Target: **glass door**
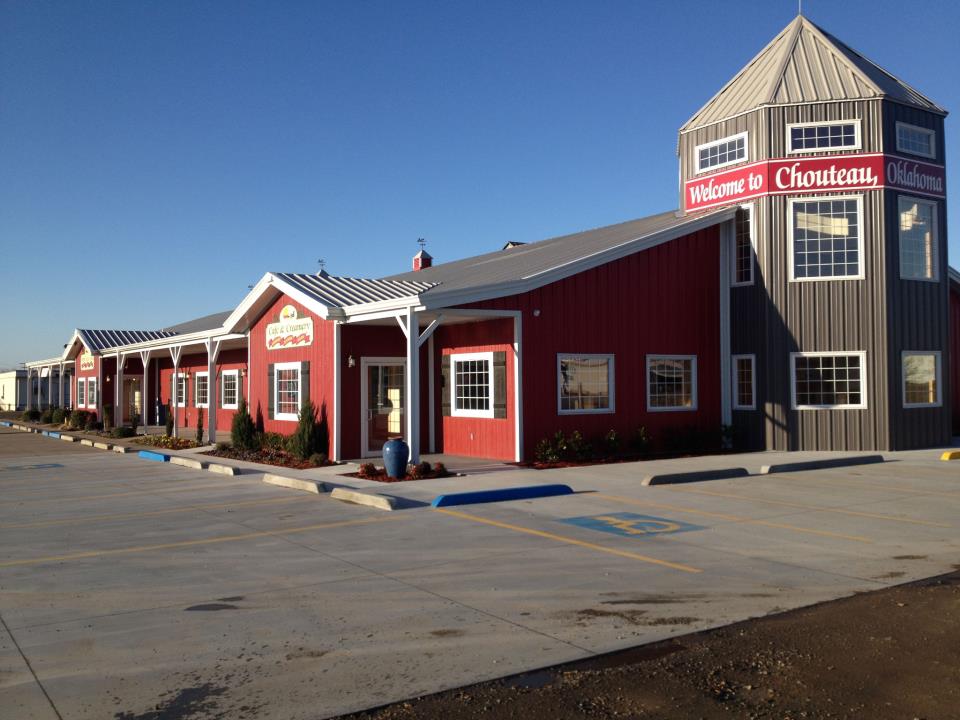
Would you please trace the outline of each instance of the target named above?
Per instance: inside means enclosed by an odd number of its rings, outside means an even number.
[[[367,363],[364,379],[366,387],[365,428],[365,440],[364,455],[379,455],[385,442],[389,439],[404,436],[404,403],[405,369],[403,360],[391,361],[374,361]]]

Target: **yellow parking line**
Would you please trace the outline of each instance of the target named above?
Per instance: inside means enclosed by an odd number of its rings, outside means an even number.
[[[159,485],[152,489],[134,490],[107,494],[71,497],[60,496],[21,500],[11,500],[0,503],[0,506],[9,506],[27,504],[56,502],[61,504],[67,502],[71,503],[136,495],[149,494],[158,494],[165,489],[178,492],[224,488],[224,483],[213,484],[190,487],[186,487]],[[174,481],[178,483],[187,481]]]
[[[685,488],[669,487],[671,491],[735,499],[747,502],[753,502],[783,506],[823,512],[834,513],[903,523],[944,528],[951,528],[953,525],[928,521],[902,518],[888,515],[849,510],[784,501],[750,497],[729,493]]]
[[[575,545],[622,557],[658,565],[690,573],[701,573],[701,569],[626,551],[619,550],[565,536],[558,535],[512,524],[480,517],[457,511],[439,508],[434,511],[476,522],[557,541],[562,543]]]
[[[31,558],[0,562],[0,568],[68,561],[80,559],[172,549],[254,539],[263,537],[280,536],[308,531],[374,523],[400,519],[404,516],[392,516],[369,518],[266,531],[262,531],[243,534],[151,545],[137,546],[125,548],[97,550],[54,556]]]
[[[179,513],[192,511],[232,507],[242,507],[295,502],[304,499],[298,495],[293,497],[287,496],[277,498],[219,503],[189,505],[153,511],[85,516],[80,517],[12,524],[0,524],[0,529],[17,529],[46,527],[62,525],[77,524],[137,518]]]
[[[753,524],[805,533],[866,543],[873,543],[870,539],[865,537],[832,532],[761,520],[757,520],[731,515],[680,507],[668,504],[637,500],[629,498],[597,493],[592,497],[607,499],[618,502],[642,506],[646,506],[726,520],[740,523]]]

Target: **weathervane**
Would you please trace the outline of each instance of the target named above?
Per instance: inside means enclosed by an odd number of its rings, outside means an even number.
[[[317,262],[319,266],[319,272],[320,274],[324,273],[325,269],[326,263],[325,259],[321,258]]]
[[[425,239],[421,237],[422,238],[418,238],[417,242],[419,245],[421,249],[421,251],[425,249],[425,245],[426,243]]]

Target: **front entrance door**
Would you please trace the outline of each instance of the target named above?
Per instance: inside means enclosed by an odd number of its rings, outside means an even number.
[[[401,358],[362,358],[361,363],[362,378],[361,399],[361,423],[362,453],[364,457],[379,456],[387,439],[404,436],[404,424],[405,360]]]
[[[140,424],[145,424],[143,418],[142,405],[141,378],[135,377],[124,377],[123,397],[122,401],[124,414],[122,417],[123,421],[129,421],[133,414],[137,414],[140,419]],[[120,419],[116,420],[119,424]]]

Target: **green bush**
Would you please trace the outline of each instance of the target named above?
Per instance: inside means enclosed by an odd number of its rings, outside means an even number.
[[[103,428],[109,428],[113,427],[113,405],[103,405]]]
[[[40,411],[35,409],[26,410],[21,414],[21,420],[25,422],[34,422],[38,421],[41,415]]]
[[[648,453],[650,448],[651,442],[650,438],[644,426],[639,426],[631,439],[631,449],[636,453],[640,455],[644,455]]]
[[[259,434],[258,438],[260,447],[273,450],[287,450],[287,437],[280,433],[272,432],[264,432]]]
[[[70,414],[67,423],[69,428],[76,430],[82,429],[86,426],[88,413],[83,410],[73,410]]]
[[[371,463],[363,463],[359,466],[358,475],[362,478],[368,478],[372,479],[378,477],[380,474],[375,464]]]
[[[110,432],[111,437],[116,438],[128,438],[133,437],[137,434],[133,428],[126,426],[120,426],[115,428]]]
[[[174,422],[173,409],[169,401],[166,406],[165,435],[170,438],[173,434]]]
[[[605,456],[608,457],[612,457],[618,455],[620,451],[620,438],[615,429],[610,429],[603,437],[602,443]]]
[[[134,412],[130,416],[130,427],[135,435],[140,422],[140,415]]]
[[[231,431],[231,440],[234,448],[242,450],[256,450],[259,444],[256,431],[253,420],[248,410],[247,404],[245,399],[241,398],[239,404],[237,411],[233,417]]]
[[[548,438],[543,438],[537,444],[535,448],[535,461],[542,463],[552,463],[559,462],[560,458],[559,451],[554,441]]]
[[[435,477],[440,478],[444,478],[449,476],[449,472],[443,463],[438,462],[433,465],[433,473]]]
[[[303,461],[315,453],[327,453],[328,449],[326,444],[320,445],[325,438],[326,433],[321,431],[321,426],[318,422],[317,409],[311,401],[307,400],[303,403],[299,415],[297,430],[290,436],[287,446],[288,452]]]
[[[566,455],[564,459],[583,462],[592,459],[593,455],[593,448],[589,441],[586,440],[579,431],[575,430],[567,439],[566,444]]]
[[[45,424],[49,424],[53,422],[53,414],[54,410],[52,408],[48,408],[41,413],[40,418],[40,422]]]
[[[204,431],[203,426],[204,411],[203,408],[197,408],[197,417],[196,434],[195,439],[198,446],[203,444]]]
[[[59,407],[54,409],[52,416],[52,422],[58,424],[63,424],[66,420],[67,414],[65,409]]]
[[[308,462],[315,467],[320,467],[325,466],[328,462],[328,458],[326,454],[322,453],[314,453],[309,457]]]

